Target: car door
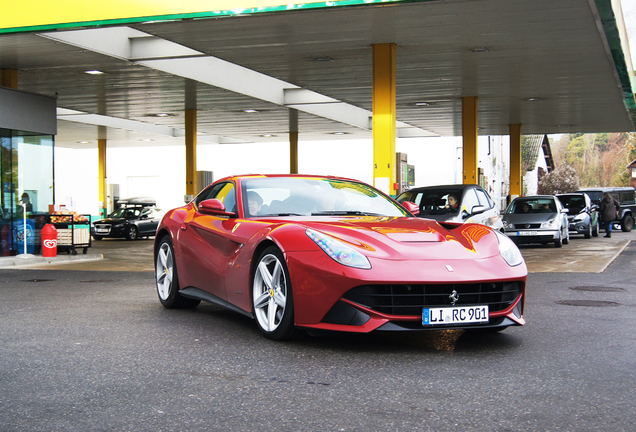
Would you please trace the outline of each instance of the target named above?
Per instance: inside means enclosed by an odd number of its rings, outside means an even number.
[[[487,209],[479,215],[479,223],[483,224],[492,228],[496,230],[501,230],[503,226],[500,214],[495,205],[492,199],[485,190],[479,188],[475,188],[475,192],[479,200],[480,205],[484,206]]]
[[[240,246],[240,242],[235,241],[233,233],[237,224],[237,219],[232,217],[204,214],[198,211],[198,205],[202,200],[215,198],[224,203],[227,211],[236,211],[236,194],[234,182],[225,182],[216,185],[200,194],[189,207],[188,214],[180,228],[178,242],[180,259],[184,273],[184,279],[189,285],[206,291],[224,300],[227,298],[225,291],[225,277],[229,268],[228,264],[229,258],[236,254]]]
[[[479,201],[475,192],[475,189],[471,187],[471,188],[466,189],[463,196],[460,210],[462,218],[467,223],[481,223],[481,214],[476,215],[472,215],[472,209],[475,207],[480,205]]]
[[[150,207],[145,207],[141,212],[139,219],[136,223],[138,230],[140,236],[146,236],[155,234],[158,223],[158,221],[155,217],[155,212],[154,208]]]

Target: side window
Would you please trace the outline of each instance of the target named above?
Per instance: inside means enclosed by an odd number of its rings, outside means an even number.
[[[195,202],[198,206],[200,202],[209,199],[213,198],[217,195],[219,190],[226,184],[222,183],[208,188],[204,190],[196,197]]]
[[[223,187],[219,190],[216,196],[211,198],[215,198],[221,201],[226,207],[226,211],[233,212],[237,212],[236,206],[236,202],[234,186],[232,183],[225,183]]]
[[[480,204],[487,208],[491,208],[493,207],[493,203],[492,202],[484,191],[480,189],[475,189],[478,199]]]
[[[423,193],[421,192],[415,196],[411,195],[411,200],[416,204],[421,207],[420,205],[422,200]]]
[[[462,210],[466,210],[470,214],[472,209],[475,206],[479,205],[479,202],[474,190],[475,189],[471,189],[467,190],[464,196],[462,206]]]
[[[232,212],[236,212],[236,200],[234,184],[230,182],[225,183],[221,183],[205,190],[197,196],[195,201],[197,205],[202,201],[215,198],[221,201],[225,206],[227,211]]]

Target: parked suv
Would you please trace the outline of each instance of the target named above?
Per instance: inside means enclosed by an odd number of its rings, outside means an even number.
[[[474,184],[455,184],[451,185],[445,185],[414,188],[404,192],[397,197],[397,201],[401,203],[408,201],[415,203],[419,209],[418,217],[444,221],[468,223],[469,222],[483,224],[503,233],[503,225],[502,220],[493,200],[487,192],[481,186]]]
[[[104,238],[125,238],[128,240],[134,240],[140,237],[154,236],[156,232],[157,227],[163,216],[164,212],[156,208],[156,203],[154,199],[146,198],[129,198],[117,202],[119,209],[113,212],[106,218],[93,222],[91,226],[91,234],[94,240],[101,240]]]
[[[636,213],[635,188],[631,187],[598,187],[596,188],[588,188],[577,191],[586,193],[590,198],[593,204],[600,206],[603,192],[609,192],[620,205],[619,214],[619,218],[614,222],[620,225],[623,232],[630,232],[634,225],[634,216]]]

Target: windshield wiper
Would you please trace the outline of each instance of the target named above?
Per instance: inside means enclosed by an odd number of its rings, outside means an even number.
[[[273,214],[270,214],[256,215],[262,217],[267,217],[271,216],[275,217],[282,216],[304,216],[306,215],[295,213],[277,213]]]
[[[321,212],[316,212],[312,213],[312,216],[330,215],[339,216],[357,215],[362,216],[385,216],[380,214],[367,212],[357,211],[319,211]]]

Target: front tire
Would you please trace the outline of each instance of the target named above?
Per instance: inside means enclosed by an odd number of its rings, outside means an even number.
[[[589,239],[592,237],[593,233],[592,225],[590,222],[590,226],[589,224],[586,231],[584,234],[584,238]]]
[[[562,239],[562,234],[560,231],[559,236],[560,237],[556,240],[554,240],[554,247],[557,248],[561,248],[563,244]]]
[[[283,340],[293,338],[298,332],[294,324],[294,312],[292,291],[289,274],[284,257],[280,250],[274,246],[270,246],[261,253],[254,269],[252,280],[252,304],[258,327],[266,337],[275,340]]]
[[[136,226],[132,225],[129,227],[128,228],[126,234],[126,239],[132,241],[137,239],[138,237],[138,231]]]
[[[567,227],[565,230],[565,237],[563,239],[563,244],[567,245],[568,244],[569,244],[570,239],[569,230]]]
[[[157,292],[161,303],[165,307],[170,309],[183,308],[195,308],[201,301],[183,297],[179,293],[179,284],[176,266],[174,259],[174,251],[169,236],[165,236],[161,241],[155,259],[155,271]]]
[[[594,237],[598,237],[600,229],[598,219],[595,225],[592,232],[592,236]]]

